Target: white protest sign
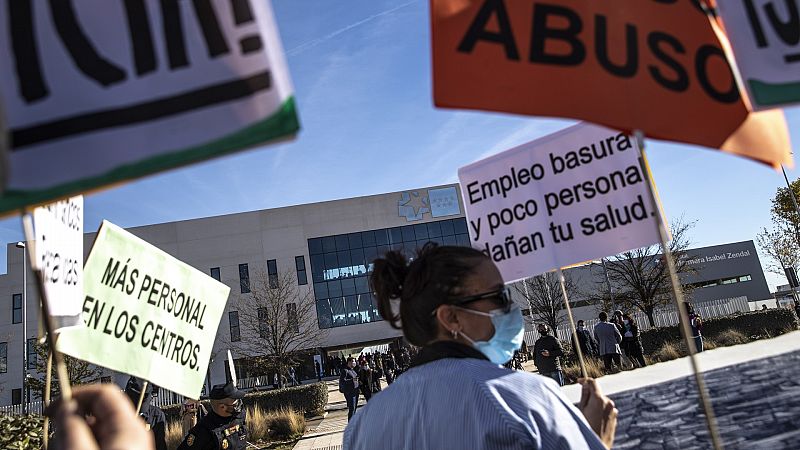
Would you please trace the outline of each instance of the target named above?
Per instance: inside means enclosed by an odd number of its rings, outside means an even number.
[[[717,7],[731,45],[742,82],[750,100],[753,111],[779,107],[800,102],[800,0],[773,1],[769,0],[717,0]]]
[[[71,1],[36,2],[8,0],[0,10],[0,96],[5,111],[11,140],[9,190],[0,200],[0,211],[8,211],[32,203],[42,202],[199,161],[293,135],[299,128],[290,78],[269,0],[127,1]]]
[[[197,399],[201,391],[220,319],[227,301],[229,287],[171,256],[113,224],[103,221],[84,269],[84,298],[81,309],[84,327],[63,329],[57,344],[59,350],[74,357],[102,366],[142,378],[184,396]]]
[[[646,174],[642,173],[638,160],[639,154],[633,138],[603,127],[582,123],[545,137],[508,150],[459,169],[459,176],[472,244],[492,258],[507,283],[559,268],[659,242],[658,232],[654,224],[654,209],[649,200]]]
[[[80,317],[83,300],[83,196],[77,196],[33,209],[33,214],[35,241],[35,269],[41,270],[50,310],[56,329],[82,324]]]

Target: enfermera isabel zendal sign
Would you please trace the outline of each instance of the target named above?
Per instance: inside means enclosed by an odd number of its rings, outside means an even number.
[[[291,83],[269,0],[234,0],[158,1],[154,0],[52,1],[5,0],[0,5],[0,109],[4,110],[10,141],[8,160],[9,179],[4,196],[0,200],[0,212],[88,190],[199,161],[293,135],[299,129]]]

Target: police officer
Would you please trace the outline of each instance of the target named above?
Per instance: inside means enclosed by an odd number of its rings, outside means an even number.
[[[156,450],[167,450],[166,440],[165,436],[166,430],[166,424],[165,415],[159,407],[151,404],[151,400],[153,392],[153,384],[147,383],[141,409],[138,414],[144,421],[148,430],[152,432],[154,437]],[[135,377],[130,377],[126,385],[125,392],[132,402],[133,402],[134,409],[138,403],[144,385],[144,381]]]
[[[190,431],[177,450],[242,450],[246,449],[245,413],[242,407],[242,399],[245,393],[235,388],[233,384],[229,383],[224,385],[215,385],[210,392],[211,411],[194,427]]]

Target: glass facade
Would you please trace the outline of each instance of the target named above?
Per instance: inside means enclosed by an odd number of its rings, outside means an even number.
[[[8,367],[8,363],[7,365],[8,360],[7,355],[8,346],[7,342],[2,342],[0,345],[0,373],[7,373]]]
[[[36,369],[37,363],[37,357],[36,346],[37,338],[29,338],[26,343],[27,361],[27,369]]]
[[[12,324],[22,323],[22,293],[12,294]]]
[[[239,264],[239,273],[240,289],[241,293],[251,293],[250,288],[249,269],[248,264],[244,263],[245,264]]]
[[[298,281],[298,285],[308,285],[307,278],[305,260],[304,256],[300,256],[296,256],[295,259],[297,277]]]
[[[231,342],[237,342],[241,340],[239,318],[238,311],[229,311],[229,322],[230,336]]]
[[[431,241],[444,245],[470,246],[470,241],[465,218],[457,218],[433,222],[308,239],[308,243],[314,294],[316,301],[318,322],[320,329],[361,324],[382,320],[377,311],[377,305],[370,289],[368,277],[372,269],[372,261],[391,250],[400,250],[409,258],[414,256],[416,249]]]

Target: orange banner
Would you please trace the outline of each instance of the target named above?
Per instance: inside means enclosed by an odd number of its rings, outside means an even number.
[[[685,0],[504,0],[431,0],[434,103],[438,106],[507,112],[528,115],[556,116],[585,120],[629,132],[639,129],[648,137],[702,145],[748,157],[774,166],[791,163],[789,137],[782,111],[748,113],[720,42],[705,14],[695,1]]]

